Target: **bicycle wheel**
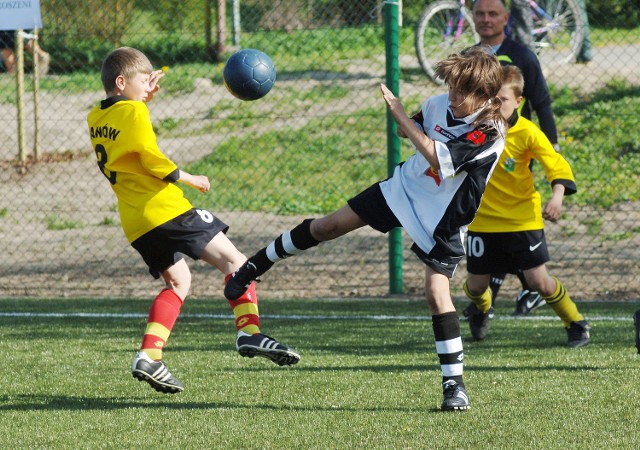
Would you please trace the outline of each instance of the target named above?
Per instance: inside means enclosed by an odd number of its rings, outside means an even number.
[[[585,32],[582,12],[575,0],[538,0],[537,4],[541,9],[532,8],[534,19],[534,28],[533,32],[537,52],[541,60],[548,62],[557,62],[570,63],[574,62],[581,49]]]
[[[435,77],[435,64],[452,54],[477,43],[479,39],[475,30],[471,13],[457,1],[444,0],[428,5],[423,11],[416,26],[415,37],[415,46],[418,59],[423,70],[436,84],[442,84],[443,81]]]

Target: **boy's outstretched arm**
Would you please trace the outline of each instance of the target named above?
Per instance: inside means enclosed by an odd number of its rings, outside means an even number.
[[[406,113],[401,103],[387,87],[385,84],[381,83],[380,87],[384,99],[387,104],[392,116],[397,123],[399,128],[399,135],[403,135],[410,139],[420,153],[426,158],[433,170],[440,170],[439,162],[436,154],[434,142],[425,134],[415,126],[413,121]]]
[[[191,174],[180,169],[178,181],[186,184],[204,193],[208,192],[210,188],[210,182],[207,176],[201,175],[191,175]]]

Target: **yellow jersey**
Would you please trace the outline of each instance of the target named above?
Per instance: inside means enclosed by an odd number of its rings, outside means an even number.
[[[573,173],[569,163],[554,148],[546,136],[536,125],[526,118],[513,116],[511,120],[518,119],[509,129],[506,138],[505,148],[494,171],[489,180],[479,208],[474,219],[467,229],[473,232],[513,232],[544,229],[542,214],[541,195],[535,190],[533,174],[530,169],[530,164],[533,159],[539,161],[544,170],[547,180],[552,185],[559,183],[565,186],[565,195],[573,195],[577,190]]]
[[[103,101],[89,112],[87,119],[92,145],[98,161],[98,166],[109,182],[117,198],[122,227],[127,238],[131,242],[160,225],[190,210],[192,206],[184,196],[183,191],[173,183],[178,180],[179,172],[178,167],[159,150],[147,106],[144,102],[129,100],[123,97],[112,97]]]

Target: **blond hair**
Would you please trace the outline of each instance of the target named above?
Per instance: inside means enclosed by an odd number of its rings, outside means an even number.
[[[106,92],[112,92],[116,87],[115,82],[117,77],[121,75],[127,80],[131,80],[136,75],[140,73],[149,74],[153,71],[152,65],[148,58],[140,50],[129,47],[121,47],[111,52],[105,59],[102,64],[101,75],[102,84]]]
[[[512,89],[515,97],[522,97],[524,89],[524,79],[521,70],[517,67],[512,65],[502,66],[503,76],[503,87],[506,87]]]
[[[459,53],[450,55],[447,59],[441,61],[436,64],[435,75],[443,80],[452,89],[458,92],[465,98],[464,103],[470,105],[484,105],[482,111],[474,122],[474,126],[485,128],[492,128],[497,125],[506,123],[500,112],[500,103],[495,100],[502,85],[503,81],[502,67],[496,57],[489,52],[488,47],[478,45],[466,49]]]

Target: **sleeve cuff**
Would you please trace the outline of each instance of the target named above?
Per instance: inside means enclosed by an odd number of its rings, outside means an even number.
[[[174,171],[169,174],[164,178],[163,177],[163,181],[174,183],[178,181],[180,176],[180,171],[177,167]]]

